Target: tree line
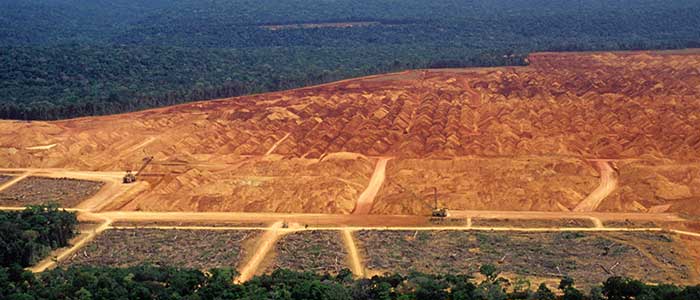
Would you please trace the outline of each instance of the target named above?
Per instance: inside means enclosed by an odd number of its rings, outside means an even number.
[[[67,246],[70,239],[75,235],[78,222],[75,213],[60,210],[56,204],[46,204],[48,205],[31,206],[22,211],[0,211],[0,266],[19,268],[30,266],[46,256],[52,249]]]
[[[700,2],[693,0],[622,0],[618,1],[598,0],[563,1],[559,0],[447,0],[442,1],[346,0],[329,1],[309,0],[233,0],[229,1],[165,0],[140,1],[132,0],[7,0],[0,3],[3,16],[0,20],[0,119],[48,120],[126,112],[199,100],[281,90],[366,75],[420,68],[444,68],[482,66],[522,65],[527,54],[536,51],[671,49],[700,46]],[[267,30],[264,25],[323,23],[330,22],[374,22],[372,26],[307,28]]]
[[[86,266],[54,269],[36,275],[17,268],[0,268],[0,299],[15,300],[64,299],[107,299],[112,300],[125,299],[187,299],[198,300],[211,299],[364,300],[494,300],[518,299],[549,300],[700,300],[700,286],[677,286],[672,284],[650,285],[637,280],[620,277],[611,277],[601,284],[586,291],[579,290],[571,278],[563,277],[555,290],[544,284],[532,288],[527,280],[509,281],[501,276],[492,265],[481,266],[482,280],[478,281],[471,276],[454,274],[440,275],[413,273],[406,275],[386,274],[364,279],[354,279],[350,271],[346,269],[335,275],[301,272],[279,269],[267,275],[257,276],[245,283],[232,283],[235,271],[228,269],[213,269],[205,272],[191,269],[142,265],[128,268],[115,268]]]
[[[525,55],[498,51],[483,52],[470,50],[436,49],[421,46],[392,49],[377,47],[340,49],[322,48],[256,49],[253,54],[249,50],[227,49],[201,49],[162,47],[120,46],[89,46],[73,44],[60,46],[39,48],[21,47],[0,48],[0,119],[31,120],[50,120],[95,115],[114,114],[201,100],[231,97],[255,93],[283,90],[329,82],[347,78],[418,68],[438,68],[466,66],[492,66],[524,64]]]

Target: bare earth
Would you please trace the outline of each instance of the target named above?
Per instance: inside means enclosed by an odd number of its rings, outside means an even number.
[[[192,103],[126,114],[46,122],[0,121],[0,142],[0,171],[15,178],[0,184],[0,202],[0,209],[17,209],[41,197],[28,196],[46,186],[76,211],[80,220],[98,223],[95,228],[81,233],[72,247],[61,249],[30,269],[38,273],[59,263],[123,266],[146,262],[196,267],[231,266],[241,271],[236,281],[245,281],[273,266],[333,272],[348,266],[358,275],[367,276],[385,271],[474,272],[481,263],[497,263],[510,276],[527,276],[540,281],[569,274],[588,285],[612,274],[630,275],[653,282],[698,283],[700,256],[700,168],[700,50],[652,52],[532,53],[527,67],[411,71],[365,77],[294,90]],[[98,181],[105,185],[89,194],[71,184],[31,184],[36,176]],[[144,155],[155,158],[133,185],[120,183],[125,170],[138,168]],[[436,190],[438,206],[450,209],[447,220],[430,220]]]
[[[378,157],[390,158],[385,178],[412,185],[406,188],[421,198],[435,185],[448,208],[564,211],[574,209],[653,212],[664,211],[699,215],[696,176],[682,177],[666,175],[671,169],[686,170],[700,159],[700,73],[700,51],[663,52],[536,53],[529,56],[530,66],[449,70],[420,70],[348,80],[296,90],[193,103],[113,116],[91,117],[52,122],[0,121],[0,132],[14,132],[0,136],[0,167],[66,168],[77,170],[122,171],[137,168],[144,155],[153,155],[155,160],[142,177],[149,185],[137,197],[107,209],[165,211],[244,211],[350,213],[367,185]],[[384,183],[370,212],[377,214],[424,214],[429,207]],[[619,168],[619,187],[609,186],[594,195],[596,177],[604,180],[607,175],[593,163],[603,159]],[[633,164],[655,165],[645,169],[657,179],[630,178],[628,169],[641,169]],[[454,167],[465,175],[453,178],[437,160],[455,161],[466,165]],[[587,197],[591,205],[577,206]],[[468,160],[478,162],[471,169]]]

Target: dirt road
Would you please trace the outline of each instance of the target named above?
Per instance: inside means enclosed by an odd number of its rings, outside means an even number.
[[[55,267],[57,263],[64,260],[76,252],[88,243],[96,238],[102,232],[110,228],[111,220],[104,220],[104,222],[98,227],[88,232],[78,236],[71,246],[65,249],[58,249],[49,256],[35,265],[29,268],[30,271],[35,273],[42,272],[50,268]]]
[[[390,158],[380,158],[377,163],[373,174],[367,187],[359,197],[354,208],[352,213],[358,215],[367,215],[371,211],[375,196],[376,196],[380,189],[384,181],[385,177],[386,167],[387,163]]]
[[[287,133],[287,134],[273,144],[271,148],[265,153],[265,156],[270,155],[274,152],[277,147],[289,137],[291,133]]]
[[[614,169],[611,167],[609,162],[602,160],[597,160],[595,163],[600,173],[600,185],[575,207],[573,211],[582,212],[588,212],[595,211],[596,209],[605,198],[617,188],[617,175]]]
[[[348,252],[350,269],[355,276],[360,277],[364,277],[364,268],[362,265],[362,260],[360,257],[359,252],[356,246],[354,238],[352,235],[353,230],[347,229],[343,229],[342,233],[344,244]]]
[[[24,179],[32,174],[31,172],[26,172],[18,176],[17,176],[1,185],[0,186],[0,191],[2,191],[6,189],[20,181]]]
[[[267,213],[219,212],[155,212],[133,211],[108,211],[97,214],[119,222],[188,222],[205,224],[220,223],[271,223],[279,221],[293,222],[316,227],[325,225],[371,227],[424,226],[431,226],[427,216],[394,215],[360,215],[326,214]],[[620,220],[651,221],[666,222],[683,221],[686,220],[674,214],[666,213],[661,214],[633,213],[585,212],[543,212],[521,211],[450,211],[450,219],[486,218],[491,219],[542,219],[546,220],[579,219],[591,220],[595,218],[603,221]]]
[[[239,283],[247,281],[253,277],[257,271],[261,263],[280,237],[280,230],[282,227],[283,222],[276,222],[270,226],[268,230],[262,235],[255,248],[256,249],[253,255],[241,269],[240,274],[233,282]]]

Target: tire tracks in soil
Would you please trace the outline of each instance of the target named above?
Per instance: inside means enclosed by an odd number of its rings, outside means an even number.
[[[357,248],[353,235],[354,230],[347,229],[343,229],[342,234],[345,246],[348,251],[349,261],[351,270],[354,275],[361,278],[364,277],[364,268],[362,264],[362,259]]]
[[[600,173],[600,185],[592,192],[572,210],[576,212],[594,212],[604,199],[608,196],[617,188],[618,180],[616,171],[611,167],[609,162],[602,160],[596,160],[594,162]]]
[[[383,183],[386,176],[386,168],[387,162],[392,158],[380,158],[377,163],[369,183],[367,187],[360,195],[357,200],[355,207],[352,212],[352,214],[361,215],[365,215],[369,214],[372,208],[374,200],[380,189]]]
[[[234,279],[234,283],[241,283],[250,280],[257,272],[264,259],[279,239],[284,234],[278,230],[282,228],[283,222],[279,221],[272,224],[264,234],[260,238],[257,244],[256,249],[252,257],[246,262],[241,269],[238,277]]]

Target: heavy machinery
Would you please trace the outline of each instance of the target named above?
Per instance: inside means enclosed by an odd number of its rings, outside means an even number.
[[[146,168],[146,166],[152,162],[154,158],[153,156],[148,156],[143,158],[142,162],[143,162],[141,166],[136,173],[132,173],[132,171],[131,170],[127,170],[127,172],[123,178],[123,183],[126,184],[132,183],[136,181],[141,172]]]
[[[434,205],[433,207],[431,216],[434,218],[444,218],[448,216],[448,212],[447,208],[443,207],[439,207],[438,203],[437,188],[433,186],[434,194]]]
[[[442,219],[448,217],[448,209],[444,207],[439,207],[438,202],[437,187],[433,187],[434,204],[431,208],[431,219]],[[403,191],[412,194],[413,198],[430,206],[427,201],[423,200],[425,198],[420,197],[411,191],[407,189],[401,185],[395,182],[390,181],[386,180],[390,183],[393,184],[399,188]]]

